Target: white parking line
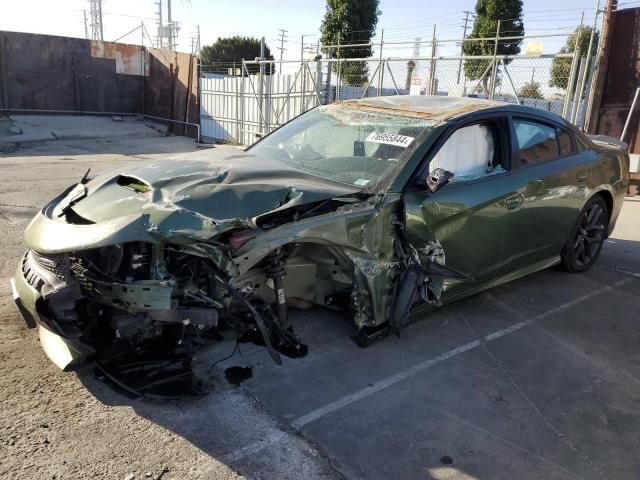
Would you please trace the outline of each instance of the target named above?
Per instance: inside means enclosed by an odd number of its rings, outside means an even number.
[[[475,340],[423,362],[417,364],[404,371],[395,374],[360,390],[310,412],[292,421],[293,428],[299,429],[331,413],[398,383],[416,374],[463,353],[476,348],[482,344],[479,340]],[[560,312],[593,297],[623,285],[632,281],[634,279],[628,278],[577,298],[525,321],[517,323],[509,327],[492,333],[484,337],[485,341],[490,342],[521,329],[530,324]]]
[[[640,278],[640,273],[638,273],[624,269],[618,268],[612,268],[614,269],[609,269],[615,272],[633,276],[633,277]]]

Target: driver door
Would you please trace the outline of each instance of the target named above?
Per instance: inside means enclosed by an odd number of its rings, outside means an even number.
[[[404,194],[405,229],[407,242],[420,254],[437,242],[442,246],[446,270],[456,274],[443,279],[441,300],[446,300],[475,286],[505,274],[510,269],[505,257],[509,214],[520,206],[522,199],[517,190],[517,183],[510,181],[511,148],[507,117],[496,117],[461,125],[448,134],[435,145],[435,150],[426,157],[424,172],[417,180],[416,185]],[[426,172],[431,172],[436,168],[441,168],[455,174],[450,181],[433,193],[426,185]],[[420,257],[420,262],[424,265],[433,259]]]

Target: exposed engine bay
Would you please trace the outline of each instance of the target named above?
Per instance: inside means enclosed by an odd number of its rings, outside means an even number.
[[[317,305],[363,315],[368,308],[358,304],[358,296],[353,287],[352,266],[331,256],[330,251],[311,244],[290,245],[277,249],[244,274],[233,277],[229,275],[231,258],[220,254],[217,260],[195,254],[190,246],[130,242],[65,254],[43,255],[31,250],[24,256],[23,269],[26,279],[32,279],[34,288],[41,290],[44,300],[40,305],[53,330],[74,343],[88,348],[85,353],[94,355],[99,369],[122,387],[136,393],[152,394],[167,391],[162,384],[168,382],[178,391],[203,392],[190,369],[190,360],[198,349],[213,342],[231,330],[237,338],[263,344],[275,362],[281,364],[281,355],[297,358],[306,355],[308,349],[296,335],[289,321],[289,307],[304,309]],[[138,367],[149,368],[159,363],[179,373],[184,388],[175,387],[176,375],[148,376],[130,386],[121,374],[133,372]],[[241,233],[237,233],[229,241],[236,244]],[[219,245],[221,252],[231,248]]]

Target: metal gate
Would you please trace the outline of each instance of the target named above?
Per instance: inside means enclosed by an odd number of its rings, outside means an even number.
[[[297,62],[295,71],[288,73],[279,73],[286,63],[278,62],[242,62],[241,76],[226,76],[215,74],[203,74],[200,79],[201,103],[201,135],[205,141],[226,142],[249,145],[265,134],[287,122],[296,116],[321,103],[317,77],[318,73],[316,62]],[[254,74],[250,73],[250,65],[259,67],[261,73]]]

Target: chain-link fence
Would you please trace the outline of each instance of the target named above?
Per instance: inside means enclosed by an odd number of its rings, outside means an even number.
[[[584,123],[586,98],[594,68],[595,51],[590,47],[588,54],[582,57],[578,53],[466,56],[438,56],[432,47],[431,55],[395,58],[345,58],[348,46],[340,46],[342,58],[335,54],[333,46],[322,47],[326,53],[311,60],[290,61],[260,60],[201,66],[201,119],[203,137],[216,141],[236,142],[247,145],[305,111],[318,105],[336,101],[388,95],[429,95],[468,96],[498,100],[532,106],[558,114],[580,126]],[[439,46],[447,41],[435,41]]]

